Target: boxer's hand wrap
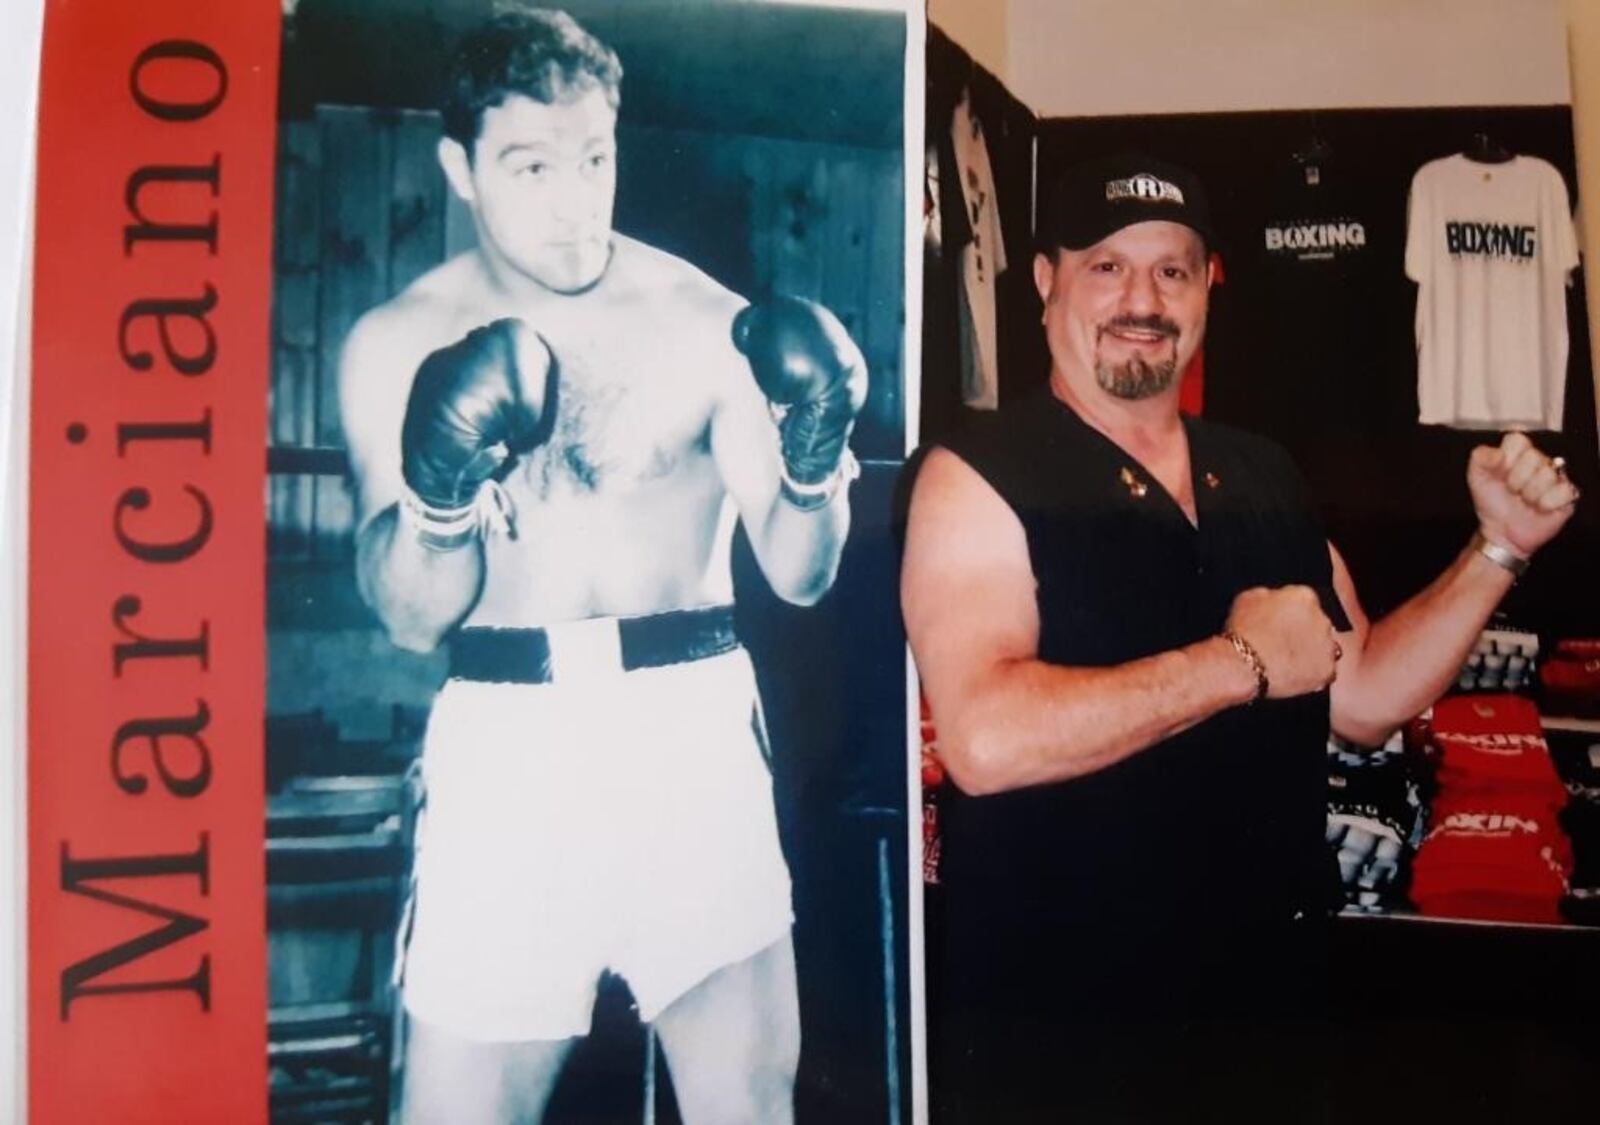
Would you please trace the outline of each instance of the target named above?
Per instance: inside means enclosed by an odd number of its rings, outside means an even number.
[[[491,479],[484,482],[474,502],[459,508],[445,509],[429,506],[408,488],[403,492],[399,505],[399,517],[425,547],[438,551],[451,551],[475,541],[486,528],[514,536],[510,501],[496,480]]]
[[[473,330],[462,339],[430,354],[419,368],[411,390],[401,433],[402,474],[408,490],[400,505],[401,518],[428,548],[450,551],[473,542],[486,522],[508,529],[508,506],[497,486],[480,495],[513,455],[531,450],[540,441],[545,384],[551,362],[549,352],[537,338],[521,352],[522,358],[540,357],[539,369],[523,371],[519,362],[518,334],[530,331],[517,320],[503,319]]]
[[[826,506],[858,470],[847,444],[854,421],[866,398],[868,381],[866,364],[860,352],[836,317],[819,304],[794,297],[778,297],[767,303],[746,307],[733,319],[733,342],[749,361],[756,382],[770,403],[781,413],[780,430],[784,499],[796,508],[810,510]]]

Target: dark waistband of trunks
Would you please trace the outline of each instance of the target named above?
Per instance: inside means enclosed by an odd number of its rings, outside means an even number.
[[[731,604],[627,618],[601,619],[605,628],[615,625],[621,670],[628,671],[696,661],[725,653],[738,647]],[[563,677],[552,633],[564,629],[593,627],[592,621],[550,628],[463,628],[451,640],[448,678],[479,682],[546,684]]]

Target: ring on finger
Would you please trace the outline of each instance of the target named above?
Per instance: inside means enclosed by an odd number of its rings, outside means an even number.
[[[1558,455],[1550,459],[1550,467],[1556,474],[1558,478],[1565,479],[1567,475],[1566,470],[1566,459],[1562,456]]]
[[[1540,465],[1520,482],[1511,489],[1527,503],[1536,503],[1543,497],[1567,482],[1548,462]]]

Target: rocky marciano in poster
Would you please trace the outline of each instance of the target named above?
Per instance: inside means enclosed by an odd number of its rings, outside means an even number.
[[[273,1113],[292,1121],[362,1075],[406,1123],[660,1118],[702,1122],[890,1120],[910,1111],[903,679],[885,514],[904,443],[904,11],[743,2],[387,4],[300,0],[284,13],[275,243],[268,654],[268,897]],[[352,1050],[336,1060],[313,1049],[339,1031]]]
[[[906,444],[907,292],[907,120],[920,123],[921,6],[716,0],[578,0],[559,9],[484,0],[51,1],[42,56],[29,457],[28,1112],[31,1122],[907,1121],[918,1107],[914,907],[908,902],[906,672],[887,515]]]

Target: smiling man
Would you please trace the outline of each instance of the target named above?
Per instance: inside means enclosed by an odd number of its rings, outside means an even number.
[[[1296,1037],[1315,1007],[1323,924],[1336,878],[1324,841],[1327,731],[1372,745],[1446,689],[1484,622],[1530,558],[1570,517],[1577,490],[1522,434],[1474,451],[1466,474],[1480,529],[1441,577],[1384,620],[1370,623],[1290,459],[1270,441],[1179,414],[1177,380],[1203,339],[1210,283],[1210,222],[1202,185],[1184,169],[1132,155],[1081,166],[1065,175],[1041,219],[1042,248],[1033,265],[1053,367],[1048,392],[976,421],[968,433],[928,452],[912,492],[902,583],[904,615],[953,786],[943,807],[941,958],[932,964],[935,1097],[945,1120],[1176,1120],[1304,1119],[1318,1098]]]
[[[659,1034],[685,1121],[788,1121],[799,1039],[789,876],[779,844],[752,668],[734,633],[729,543],[741,520],[763,573],[782,599],[810,605],[832,585],[849,525],[850,431],[867,389],[865,362],[837,320],[816,304],[790,298],[752,307],[683,260],[612,231],[620,68],[617,56],[562,13],[526,9],[500,14],[461,42],[449,78],[439,162],[476,224],[477,246],[439,266],[355,324],[341,358],[341,404],[358,499],[357,579],[395,644],[422,652],[448,641],[451,670],[431,712],[422,761],[427,796],[402,994],[410,1022],[403,1101],[407,1122],[537,1121],[574,1040],[587,1032],[600,977],[621,975]]]

